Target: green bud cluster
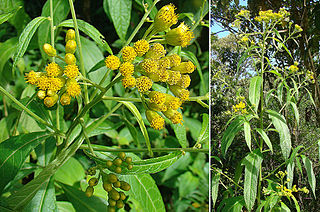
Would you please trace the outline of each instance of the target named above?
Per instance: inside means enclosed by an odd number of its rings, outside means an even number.
[[[103,186],[104,190],[108,192],[108,201],[109,205],[108,207],[108,211],[115,211],[116,206],[119,209],[124,207],[124,203],[122,202],[126,199],[126,195],[125,195],[123,191],[127,191],[129,191],[131,187],[127,182],[123,181],[119,181],[118,177],[114,174],[111,173],[107,175],[102,175],[103,182]],[[122,191],[119,191],[115,189],[120,188]]]
[[[89,186],[86,188],[86,189],[85,193],[87,197],[91,197],[92,196],[94,192],[94,188],[93,187],[97,185],[99,180],[95,177],[94,177],[92,178],[88,181]]]
[[[118,174],[121,174],[122,170],[122,169],[126,167],[129,171],[130,170],[133,168],[132,162],[132,158],[130,157],[126,157],[126,154],[124,152],[120,152],[118,155],[113,161],[109,160],[106,163],[107,168],[112,171]]]

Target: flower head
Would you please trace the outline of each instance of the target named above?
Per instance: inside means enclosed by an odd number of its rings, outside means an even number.
[[[51,63],[50,63],[46,66],[45,70],[47,74],[47,76],[52,77],[56,77],[62,75],[62,70],[61,68],[57,63],[53,62]]]
[[[185,89],[180,87],[181,86],[173,85],[171,86],[169,86],[169,87],[173,94],[179,98],[180,98],[181,101],[184,101],[189,99],[189,95],[190,95],[188,90]]]
[[[48,77],[47,80],[47,89],[52,91],[55,92],[59,91],[63,86],[64,85],[63,81],[59,78],[53,77]]]
[[[143,92],[147,91],[151,88],[153,83],[151,79],[145,76],[140,76],[142,77],[137,78],[136,83],[136,87],[137,87],[139,92]]]
[[[164,82],[166,82],[167,81],[169,77],[169,73],[168,70],[164,69],[160,70],[158,72],[159,81]]]
[[[113,55],[109,55],[105,60],[106,67],[112,70],[115,70],[119,68],[120,64],[120,60],[117,56]]]
[[[66,106],[64,105],[69,105],[71,101],[71,96],[69,94],[65,93],[60,97],[60,101],[61,105]]]
[[[183,62],[178,66],[172,68],[173,71],[178,71],[183,74],[188,73],[192,73],[195,69],[195,68],[194,64],[190,61],[186,62]]]
[[[124,88],[131,88],[135,87],[136,83],[136,79],[132,76],[127,76],[122,79],[122,84]]]
[[[73,29],[69,29],[66,34],[65,41],[67,42],[69,40],[75,40],[75,31]]]
[[[65,55],[65,61],[68,65],[72,65],[76,64],[76,56],[75,58],[74,54],[68,53]]]
[[[163,112],[163,113],[167,118],[171,120],[173,124],[178,124],[178,123],[182,124],[183,119],[182,114],[177,111],[178,110],[169,109],[168,110]]]
[[[178,19],[177,13],[176,15],[175,12],[175,8],[173,4],[168,4],[170,5],[166,5],[161,8],[156,15],[154,22],[154,28],[156,32],[160,32],[170,28],[173,25],[177,23]]]
[[[31,72],[25,74],[25,78],[26,82],[32,84],[32,85],[36,85],[38,81],[40,76],[41,76],[41,72],[36,72],[32,70],[33,71],[29,71]]]
[[[124,62],[133,61],[137,55],[137,54],[134,49],[134,48],[130,46],[127,46],[123,48],[122,51],[122,57]]]
[[[186,75],[181,75],[181,78],[179,80],[176,85],[181,86],[179,87],[185,88],[189,87],[190,83],[191,83],[191,79],[189,75],[185,74]]]
[[[162,57],[164,57],[166,53],[166,51],[163,46],[162,44],[158,43],[154,43],[146,54],[145,57],[145,58],[149,58],[153,59],[158,60]]]
[[[44,99],[46,96],[46,92],[43,90],[39,90],[37,93],[38,98],[40,99]]]
[[[44,103],[47,107],[51,107],[55,105],[58,99],[59,98],[57,94],[53,95],[55,96],[49,96],[44,99]]]
[[[48,77],[44,75],[43,75],[39,77],[37,81],[37,87],[41,90],[46,90],[49,86],[50,82],[49,81],[49,77]]]
[[[79,74],[79,70],[77,65],[68,65],[66,66],[65,67],[64,73],[68,78],[72,79],[76,78]]]
[[[178,110],[180,107],[182,103],[182,101],[180,99],[169,94],[166,94],[166,99],[164,104],[166,105],[168,109]]]
[[[158,63],[159,63],[159,68],[162,69],[168,69],[170,67],[170,63],[171,63],[169,58],[168,57],[164,57],[160,59]]]
[[[165,102],[166,98],[166,94],[162,93],[158,91],[151,91],[148,95],[148,96],[150,99],[150,101],[156,104],[163,104]]]
[[[147,120],[148,120],[152,128],[157,129],[155,130],[160,130],[164,128],[165,122],[165,120],[156,112],[151,110],[147,110],[146,113]]]
[[[142,69],[147,73],[152,73],[156,72],[158,68],[158,64],[156,60],[150,59],[144,59],[141,64]]]
[[[139,40],[133,44],[135,45],[133,46],[135,51],[139,57],[143,56],[149,49],[150,48],[149,45],[148,41],[144,40]]]
[[[66,90],[67,94],[73,97],[79,96],[81,92],[81,88],[77,81],[74,79],[69,79],[66,84]]]
[[[74,54],[76,50],[77,45],[75,40],[68,40],[66,43],[65,49],[66,53],[69,53]]]
[[[181,63],[181,58],[180,56],[176,54],[173,54],[167,57],[170,59],[170,66],[173,67],[179,66]]]
[[[180,72],[176,71],[168,71],[169,75],[168,80],[167,78],[167,82],[169,85],[173,85],[178,84],[176,83],[180,80],[181,76]]]
[[[190,42],[194,36],[192,31],[190,31],[189,27],[182,22],[178,27],[171,30],[165,35],[166,42],[171,45],[176,46],[187,47],[185,46],[190,45]]]
[[[157,104],[149,101],[148,104],[148,108],[152,110],[162,112],[167,110],[168,109],[166,105],[164,104]]]
[[[51,44],[46,43],[43,45],[43,49],[46,54],[51,57],[55,57],[56,55],[56,50],[52,47],[54,46],[49,45]]]
[[[119,70],[122,76],[126,77],[127,76],[132,76],[132,75],[134,72],[134,65],[130,62],[125,62],[121,64],[119,68]]]

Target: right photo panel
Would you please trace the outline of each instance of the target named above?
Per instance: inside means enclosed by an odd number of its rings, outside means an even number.
[[[320,1],[304,0],[211,0],[210,20],[211,108],[211,201],[212,211],[240,211],[319,211],[320,203],[319,199],[320,195],[320,89],[319,85],[320,63],[319,45],[320,37]]]

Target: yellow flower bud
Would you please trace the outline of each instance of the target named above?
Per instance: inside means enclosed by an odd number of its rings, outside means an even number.
[[[156,112],[151,110],[147,110],[146,113],[147,120],[148,120],[152,128],[159,130],[163,129],[165,124],[165,120]]]
[[[38,98],[40,99],[44,99],[46,96],[46,92],[43,90],[39,90],[37,93]]]
[[[71,101],[71,96],[66,93],[65,93],[60,97],[60,101],[61,105],[66,106],[64,105],[69,105]]]
[[[55,95],[57,93],[55,91],[51,90],[47,90],[47,96],[50,96],[51,97]]]
[[[72,65],[76,64],[76,59],[74,55],[75,54],[67,53],[65,56],[65,61],[68,65]]]
[[[195,70],[195,65],[190,61],[186,62],[182,62],[179,66],[173,67],[172,68],[173,71],[178,71],[182,74],[191,73]]]
[[[178,27],[171,30],[165,35],[166,42],[171,45],[185,47],[190,44],[190,42],[194,37],[193,32],[189,30],[189,27],[182,22]]]
[[[165,102],[166,98],[166,94],[162,93],[158,91],[152,91],[148,94],[148,98],[149,97],[151,102],[158,104],[163,104]]]
[[[73,29],[69,29],[66,34],[65,41],[67,42],[69,40],[75,40],[75,31]]]
[[[76,50],[77,45],[75,40],[68,40],[66,44],[65,49],[66,53],[69,53],[74,54]]]
[[[55,105],[58,99],[58,95],[56,93],[54,96],[50,96],[45,98],[44,100],[44,104],[48,107],[51,107]]]
[[[138,41],[134,43],[134,49],[137,54],[137,56],[141,57],[142,56],[149,50],[149,45],[148,41],[144,40],[138,40]]]
[[[154,22],[154,28],[155,32],[160,32],[168,29],[173,25],[177,23],[178,19],[177,13],[176,15],[175,12],[175,8],[173,4],[168,4],[170,5],[166,5],[161,8],[156,15]]]
[[[43,49],[46,54],[51,57],[55,57],[56,55],[56,51],[50,44],[46,43],[43,45]]]
[[[180,98],[181,101],[184,101],[189,99],[189,91],[176,85],[171,85],[173,86],[169,86],[169,87],[173,94],[179,98]]]
[[[183,119],[182,114],[175,110],[169,109],[168,110],[163,112],[163,113],[167,118],[171,120],[173,124],[178,124],[178,123],[182,124]]]
[[[154,43],[146,54],[145,57],[146,58],[148,58],[158,60],[162,57],[164,57],[166,53],[166,51],[163,46],[162,44],[158,43]]]

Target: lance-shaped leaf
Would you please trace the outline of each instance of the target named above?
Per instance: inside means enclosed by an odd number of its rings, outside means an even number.
[[[41,143],[44,140],[50,136],[47,132],[36,132],[28,134],[24,134],[12,137],[6,140],[0,144],[0,175],[1,179],[0,184],[0,194],[5,186],[15,177],[17,173],[20,169],[25,161],[26,157],[30,154],[31,150]]]
[[[285,118],[280,114],[274,111],[268,110],[269,116],[271,118],[272,122],[276,129],[279,133],[280,141],[280,145],[282,153],[285,159],[286,159],[289,157],[291,149],[291,138],[289,129],[285,121]]]
[[[273,154],[273,149],[272,144],[269,138],[265,132],[265,131],[260,128],[256,128],[258,129],[255,129],[260,135],[264,141],[271,151]]]
[[[249,99],[250,103],[254,106],[255,110],[256,111],[257,111],[259,104],[260,99],[260,95],[262,83],[262,78],[260,76],[256,76],[252,78],[251,78],[250,82],[249,93]]]
[[[247,155],[243,161],[243,165],[245,165],[245,169],[244,190],[244,199],[248,210],[251,211],[254,205],[256,199],[257,191],[258,179],[260,166],[262,162],[263,158],[261,153],[259,149],[256,149],[248,155]]]
[[[222,138],[221,145],[222,155],[223,153],[224,157],[235,136],[242,128],[242,126],[245,120],[242,116],[238,116],[233,120],[224,133]]]
[[[122,171],[121,174],[128,175],[144,174],[149,173],[155,173],[163,170],[167,168],[173,164],[182,156],[182,152],[175,152],[167,155],[149,159],[143,160],[131,153],[126,155],[133,158],[133,162],[132,163],[133,167],[130,171],[126,167],[122,167]],[[108,160],[112,160],[117,157],[117,156],[118,155],[107,152],[99,152],[95,151],[95,156],[92,155],[89,151],[85,151],[86,154],[92,159],[106,168],[106,163]]]
[[[17,47],[17,51],[14,58],[13,68],[14,68],[19,58],[23,56],[35,32],[43,21],[48,20],[47,17],[38,17],[29,22],[28,24],[24,29],[19,38],[19,42]]]
[[[213,176],[212,181],[212,194],[213,208],[214,208],[218,195],[219,186],[220,174],[221,173],[217,173]]]
[[[307,174],[309,184],[312,190],[314,197],[316,198],[315,192],[316,184],[316,180],[314,172],[313,173],[312,163],[310,159],[304,155],[301,155],[301,157],[303,161]]]
[[[250,123],[247,121],[245,121],[244,124],[244,128],[245,140],[250,151],[251,151],[251,130]]]

